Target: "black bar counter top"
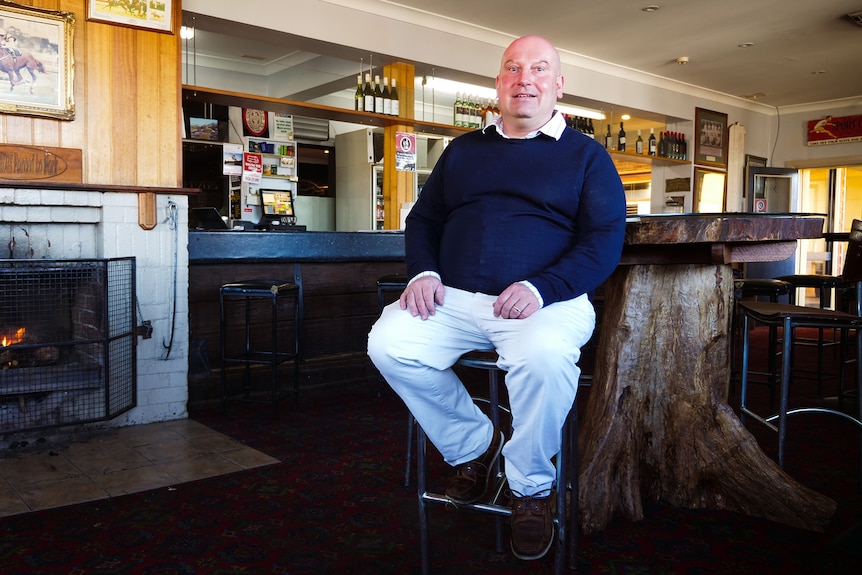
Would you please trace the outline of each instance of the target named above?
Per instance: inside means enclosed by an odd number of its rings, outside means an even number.
[[[376,261],[404,261],[404,236],[402,231],[368,232],[337,232],[319,231],[305,232],[234,230],[218,231],[190,231],[188,235],[189,264],[246,263],[270,263],[283,262],[306,263]]]

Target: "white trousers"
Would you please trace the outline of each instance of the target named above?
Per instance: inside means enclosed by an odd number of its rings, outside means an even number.
[[[595,327],[595,312],[586,295],[546,306],[525,319],[505,319],[494,317],[492,306],[497,297],[445,287],[445,301],[427,321],[412,316],[396,302],[387,306],[369,334],[368,351],[370,358],[392,388],[402,399],[447,463],[454,466],[478,458],[488,447],[494,430],[490,420],[475,404],[452,368],[461,355],[472,350],[496,350],[499,356],[497,366],[504,370],[514,431],[504,444],[505,469],[510,489],[524,496],[537,494],[553,487],[555,472],[551,459],[560,449],[561,429],[576,396],[580,371],[577,365],[581,347],[587,343]]]

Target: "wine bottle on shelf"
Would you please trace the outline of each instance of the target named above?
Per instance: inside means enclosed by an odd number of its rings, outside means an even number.
[[[648,155],[653,156],[657,156],[657,145],[656,138],[654,132],[654,128],[650,128],[650,135],[648,141]]]
[[[658,147],[657,145],[658,153],[658,157],[667,157],[667,141],[665,136],[665,132],[661,131],[659,136]]]
[[[397,80],[393,77],[391,80],[390,98],[391,100],[391,114],[394,116],[400,116],[400,102],[397,87]]]
[[[389,78],[384,75],[383,80],[382,94],[383,112],[386,115],[391,115],[391,96],[389,86]]]
[[[365,73],[365,82],[363,87],[364,107],[364,112],[374,112],[374,94],[373,87],[371,81],[371,77],[370,73]]]
[[[685,138],[685,136],[682,132],[680,135],[680,155],[679,159],[683,160],[687,160],[687,144]]]
[[[379,114],[383,114],[383,95],[381,87],[380,79],[380,75],[375,75],[374,80],[374,112]]]
[[[635,144],[636,146],[635,150],[637,154],[643,154],[644,152],[644,142],[642,138],[641,130],[638,130],[638,134],[637,139]]]
[[[623,122],[620,122],[620,129],[618,133],[618,141],[617,150],[621,152],[626,152],[626,131],[625,133]]]
[[[588,121],[587,128],[587,134],[590,138],[595,139],[595,132],[593,122],[594,121],[590,118]]]
[[[453,115],[454,125],[457,127],[463,127],[463,118],[461,98],[461,93],[457,91],[455,100],[453,106]]]
[[[605,137],[605,148],[611,151],[614,147],[613,142],[613,136],[611,132],[611,127],[609,123],[607,126],[607,131]]]
[[[357,85],[354,98],[355,100],[355,111],[364,111],[364,101],[362,80],[362,76],[360,73],[357,77]]]

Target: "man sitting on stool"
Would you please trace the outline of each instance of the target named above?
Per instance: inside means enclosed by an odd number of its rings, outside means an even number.
[[[595,326],[595,313],[588,296],[617,266],[622,249],[626,215],[624,190],[613,162],[603,146],[566,125],[565,117],[554,108],[563,91],[559,53],[544,37],[528,36],[515,40],[504,53],[496,85],[501,116],[496,124],[454,138],[441,156],[406,221],[405,242],[409,283],[397,302],[387,306],[369,334],[368,354],[388,383],[403,400],[436,448],[457,471],[445,493],[456,505],[479,501],[486,493],[490,468],[502,450],[508,484],[513,496],[512,551],[520,559],[542,558],[553,544],[554,466],[550,459],[560,450],[561,430],[577,392],[581,347],[589,341]],[[498,366],[505,371],[514,431],[508,441],[473,401],[451,368],[462,354],[475,349],[498,351]]]

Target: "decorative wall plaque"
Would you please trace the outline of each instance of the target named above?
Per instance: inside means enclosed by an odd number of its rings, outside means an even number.
[[[0,144],[0,180],[39,181],[48,181],[68,183],[82,183],[82,151],[78,149],[8,144]]]

